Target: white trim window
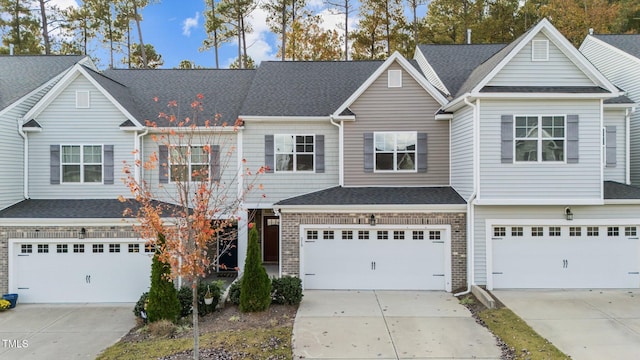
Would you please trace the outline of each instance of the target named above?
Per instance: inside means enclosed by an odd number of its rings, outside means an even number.
[[[416,172],[417,142],[417,132],[376,132],[374,135],[374,160],[375,164],[374,168],[376,172]]]
[[[315,162],[316,142],[315,135],[301,135],[279,134],[274,134],[275,146],[275,172],[311,172],[315,171]]]
[[[103,145],[61,145],[61,167],[62,183],[102,183],[103,179]]]
[[[209,177],[210,169],[210,154],[204,145],[186,145],[182,146],[171,146],[169,149],[169,162],[170,180],[173,182],[198,181],[203,181]]]
[[[514,126],[515,128],[515,162],[564,162],[566,155],[566,116],[562,115],[546,116],[515,116]]]

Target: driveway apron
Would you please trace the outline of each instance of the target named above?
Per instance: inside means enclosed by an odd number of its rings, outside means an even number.
[[[52,305],[36,304],[19,304],[16,308],[0,313],[0,359],[23,360],[75,359],[94,359],[102,350],[116,342],[130,330],[135,324],[135,318],[132,312],[134,304],[56,304]]]
[[[640,289],[622,290],[608,290],[497,290],[492,293],[504,304],[527,322],[533,329],[575,360],[628,359],[640,359]]]
[[[433,359],[437,358],[458,359],[499,359],[501,354],[495,339],[488,330],[476,323],[468,310],[449,293],[421,291],[315,291],[306,291],[295,320],[293,334],[294,359]]]

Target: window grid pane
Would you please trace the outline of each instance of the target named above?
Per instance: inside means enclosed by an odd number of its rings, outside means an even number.
[[[308,230],[307,233],[307,239],[314,240],[318,239],[318,231],[316,230]]]
[[[323,239],[326,240],[333,240],[334,238],[334,231],[329,230],[325,230],[324,232],[323,230]]]
[[[47,253],[49,252],[49,248],[48,244],[38,244],[37,247],[37,252],[40,253]]]
[[[502,237],[506,236],[506,227],[494,227],[494,237]]]
[[[581,227],[570,227],[569,232],[570,230],[569,235],[572,236],[581,236]]]
[[[412,236],[413,240],[424,240],[424,231],[418,230],[419,231],[414,231],[412,232]]]
[[[84,253],[84,244],[73,244],[73,252],[76,253]]]
[[[57,244],[57,245],[56,249],[57,253],[68,253],[68,245],[66,244]]]
[[[625,227],[625,236],[637,236],[637,229],[635,226],[631,227],[632,226],[629,226]]]
[[[377,239],[380,240],[388,240],[389,234],[388,236],[388,231],[377,231]]]
[[[21,247],[21,253],[32,253],[32,245],[30,244],[22,244]]]
[[[393,236],[395,241],[396,240],[404,240],[405,238],[405,231],[394,231]]]
[[[140,251],[139,248],[139,244],[128,244],[128,252],[131,253],[138,253]]]
[[[315,143],[315,135],[289,135],[275,134],[275,171],[314,171]]]
[[[515,161],[523,162],[565,161],[565,143],[566,133],[565,116],[515,116]]]
[[[93,244],[92,249],[93,253],[103,253],[104,251],[104,245],[102,244]]]
[[[597,227],[587,227],[587,236],[598,236],[599,234],[599,228]]]
[[[353,238],[353,231],[348,230],[346,231],[342,231],[342,239],[345,240],[352,240]]]
[[[523,236],[523,227],[512,227],[511,230],[511,236],[515,237],[522,236]]]
[[[544,236],[544,231],[543,227],[532,227],[531,230],[531,236],[536,237]]]
[[[440,240],[441,238],[441,232],[439,231],[429,231],[429,239],[432,240]]]
[[[417,132],[381,132],[374,134],[375,169],[382,171],[416,171]]]
[[[109,244],[109,252],[112,253],[119,253],[120,251],[120,244]]]
[[[369,231],[358,231],[358,239],[361,240],[368,240],[369,238]]]
[[[610,236],[619,236],[619,227],[608,227],[607,230],[607,235]]]
[[[561,236],[561,228],[559,227],[549,227],[549,236],[556,237]]]

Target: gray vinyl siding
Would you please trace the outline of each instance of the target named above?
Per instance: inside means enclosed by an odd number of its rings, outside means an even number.
[[[245,202],[262,208],[284,199],[339,185],[339,133],[338,128],[330,123],[328,119],[325,121],[294,121],[268,122],[246,121],[243,133],[243,149],[247,167],[255,169],[265,165],[265,135],[285,134],[312,135],[324,135],[325,169],[323,173],[311,172],[280,172],[276,171],[264,174],[257,181],[265,187],[263,191],[257,190],[249,194]],[[262,199],[262,194],[266,195]]]
[[[626,141],[625,136],[625,111],[618,109],[605,109],[604,114],[604,126],[615,126],[616,130],[616,157],[615,155],[616,162],[615,166],[606,166],[604,169],[604,180],[617,181],[615,182],[626,183],[626,156],[625,145]]]
[[[124,115],[83,76],[78,76],[36,119],[42,127],[42,132],[29,134],[29,193],[31,198],[47,199],[114,198],[120,195],[128,196],[130,193],[121,180],[123,176],[122,169],[123,159],[132,164],[133,160],[134,133],[119,130],[119,125],[126,120]],[[114,145],[114,185],[71,183],[55,185],[50,184],[50,146],[59,144],[74,145]],[[76,109],[75,100],[76,90],[90,90],[90,109]]]
[[[592,86],[595,84],[556,46],[549,40],[549,61],[532,61],[531,42],[527,43],[515,57],[487,84],[491,86]],[[544,40],[549,39],[542,33],[538,33],[533,40]]]
[[[474,185],[473,178],[473,160],[474,156],[473,151],[473,110],[469,107],[465,107],[454,115],[454,118],[451,123],[451,184],[456,191],[467,201],[472,194]]]
[[[449,121],[435,120],[434,115],[440,106],[410,75],[403,70],[402,88],[388,88],[386,71],[349,107],[356,115],[356,122],[344,122],[344,186],[414,186],[449,185]],[[427,133],[428,144],[427,161],[427,171],[423,173],[386,173],[364,172],[364,134],[379,131],[413,131]],[[403,69],[397,64],[392,64],[389,69]]]
[[[22,137],[19,134],[17,128],[17,119],[21,117],[29,108],[25,103],[11,110],[0,118],[0,169],[3,169],[0,173],[0,209],[3,209],[24,199],[23,195],[24,191],[24,170],[23,166],[24,158],[24,145]]]
[[[640,59],[631,56],[631,55],[613,50],[603,45],[597,40],[587,37],[580,50],[606,77],[616,85],[626,91],[626,95],[635,102],[640,104]],[[630,121],[630,167],[631,183],[635,185],[640,185],[640,111],[636,110],[631,116]]]
[[[564,210],[565,206],[475,206],[474,252],[475,260],[474,266],[476,285],[486,285],[487,258],[486,247],[486,220],[491,219],[523,219],[527,220],[536,219],[540,219],[540,226],[546,225],[543,220],[561,220],[564,215]],[[637,214],[640,209],[640,205],[606,205],[602,206],[571,206],[571,209],[574,214],[574,219],[579,219],[618,220],[622,223],[629,218],[629,225],[640,225]],[[592,225],[600,225],[595,220]],[[571,225],[571,222],[567,221],[566,225]]]
[[[500,101],[483,100],[481,104],[480,117],[480,187],[478,197],[482,199],[535,199],[539,200],[550,199],[601,199],[601,128],[600,115],[601,104],[599,100],[522,100]],[[501,163],[501,116],[506,114],[519,115],[579,115],[579,161],[574,164],[543,162],[539,163]]]

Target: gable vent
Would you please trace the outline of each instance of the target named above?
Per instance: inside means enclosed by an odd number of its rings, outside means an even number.
[[[396,87],[402,87],[402,70],[388,70],[388,86],[389,88]]]
[[[532,40],[532,61],[549,61],[549,40]]]
[[[76,108],[89,108],[90,106],[90,92],[88,91],[76,91]]]

